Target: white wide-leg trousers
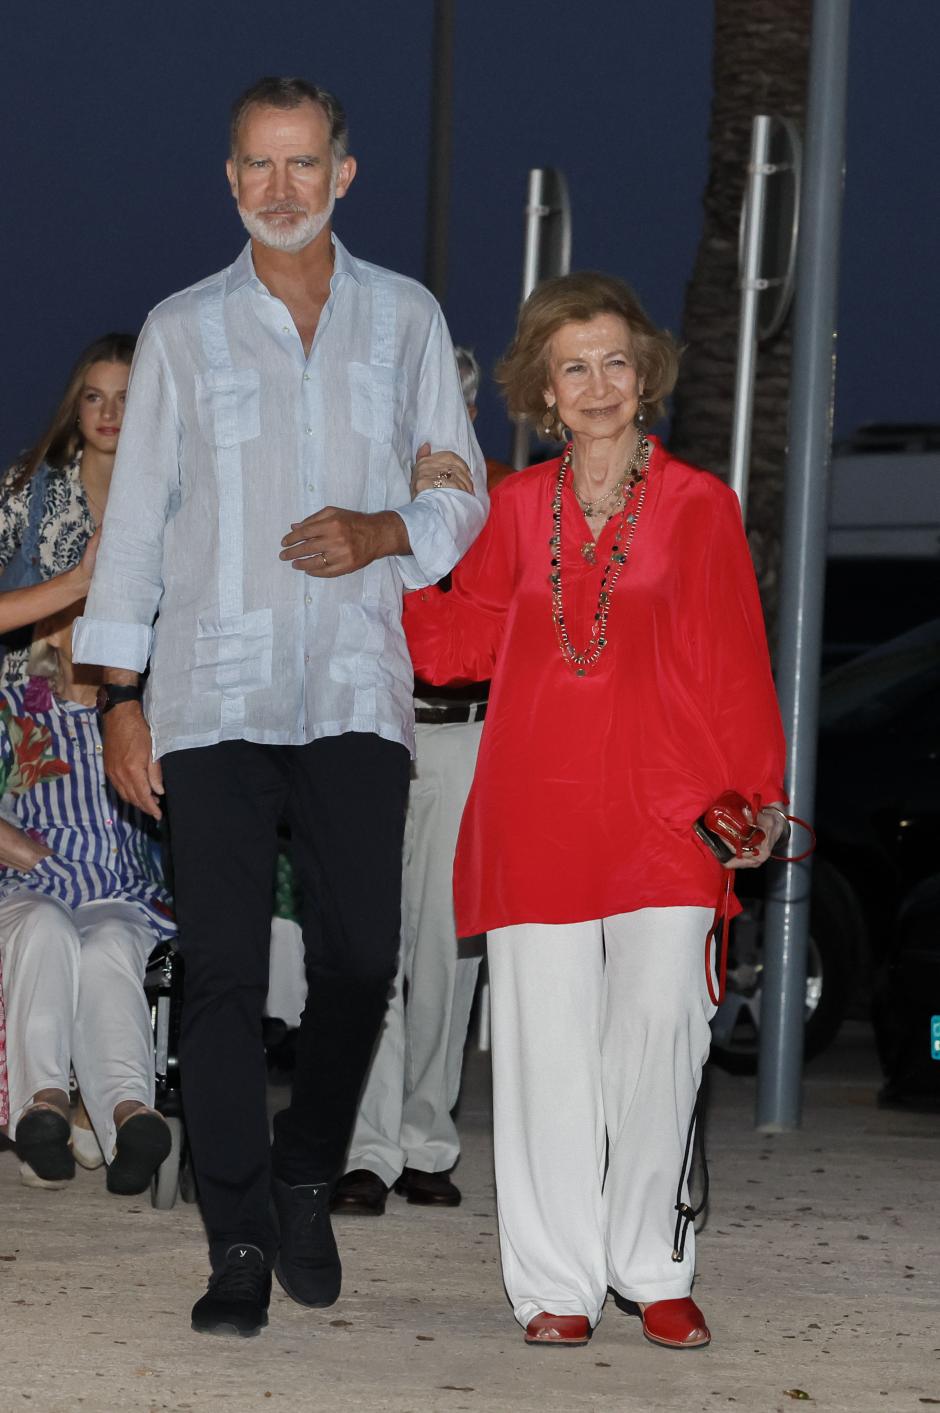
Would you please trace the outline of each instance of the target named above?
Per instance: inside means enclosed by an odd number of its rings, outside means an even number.
[[[143,985],[146,962],[154,946],[154,936],[137,906],[121,900],[85,903],[74,910],[53,899],[23,889],[0,903],[0,945],[7,1025],[7,1060],[10,1106],[9,1134],[38,1091],[51,1088],[68,1092],[70,1063],[74,1069],[86,1108],[103,1153],[110,1162],[115,1144],[114,1107],[123,1100],[153,1104],[155,1086],[152,1025]]]
[[[345,1169],[367,1168],[392,1186],[406,1165],[428,1173],[451,1170],[459,1155],[459,1139],[451,1114],[458,1098],[465,1041],[481,958],[459,959],[453,907],[453,864],[462,811],[471,785],[483,723],[416,724],[416,755],[406,820],[403,865],[402,937],[398,974],[362,1096]]]
[[[563,926],[533,924],[503,928],[488,934],[488,959],[491,987],[495,1165],[503,1279],[517,1319],[524,1327],[537,1313],[586,1314],[592,1325],[598,1322],[609,1285],[628,1299],[646,1303],[689,1295],[694,1273],[694,1234],[689,1230],[682,1263],[672,1262],[676,1195],[689,1127],[710,1039],[711,1006],[705,979],[704,944],[713,913],[705,908],[673,907],[638,911],[596,921]]]

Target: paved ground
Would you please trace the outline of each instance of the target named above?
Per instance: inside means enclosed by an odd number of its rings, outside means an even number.
[[[154,1213],[146,1201],[110,1198],[100,1173],[80,1173],[70,1191],[44,1194],[21,1187],[13,1153],[0,1152],[0,1409],[55,1413],[288,1410],[382,1413],[565,1413],[586,1410],[764,1413],[798,1406],[863,1413],[909,1413],[940,1402],[940,1237],[936,1182],[940,1157],[940,1118],[878,1111],[873,1101],[878,1079],[867,1029],[856,1023],[832,1051],[808,1068],[804,1129],[770,1139],[752,1131],[754,1082],[716,1074],[708,1123],[714,1198],[700,1246],[697,1294],[711,1322],[715,1341],[708,1351],[675,1354],[646,1345],[637,1324],[610,1306],[589,1347],[571,1351],[526,1350],[501,1291],[496,1250],[486,1057],[471,1053],[461,1123],[466,1152],[459,1173],[466,1200],[458,1211],[426,1212],[393,1197],[384,1219],[344,1219],[339,1233],[346,1273],[343,1296],[329,1312],[307,1312],[276,1294],[268,1332],[253,1341],[210,1339],[189,1332],[188,1311],[206,1278],[198,1218],[190,1206]]]

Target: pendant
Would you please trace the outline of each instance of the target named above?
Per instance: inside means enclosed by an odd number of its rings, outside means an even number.
[[[585,561],[593,566],[596,562],[596,547],[594,541],[589,541],[582,544],[580,552]]]

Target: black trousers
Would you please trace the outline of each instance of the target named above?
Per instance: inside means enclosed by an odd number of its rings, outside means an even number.
[[[370,733],[348,733],[292,748],[236,741],[170,753],[163,760],[184,978],[180,1067],[186,1122],[214,1266],[234,1242],[257,1244],[272,1261],[278,1244],[269,1202],[271,1172],[290,1184],[332,1181],[341,1170],[361,1089],[395,974],[399,942],[402,844],[409,775],[407,749]],[[291,827],[294,864],[304,897],[303,927],[308,993],[297,1045],[297,1060],[290,1106],[275,1117],[273,1148],[269,1145],[262,1019],[267,990],[277,824],[285,818]]]

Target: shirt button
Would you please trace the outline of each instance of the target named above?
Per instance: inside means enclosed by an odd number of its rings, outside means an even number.
[[[312,599],[310,595],[306,595],[305,598],[305,604],[310,605],[312,601]]]
[[[303,379],[306,383],[310,381],[310,376],[307,372],[303,375]]]
[[[103,747],[100,743],[95,746],[95,752],[99,754],[103,753]]]
[[[305,654],[304,661],[309,664],[310,658],[309,654]]]
[[[304,428],[307,435],[313,435],[313,428],[308,425]]]
[[[283,326],[282,327],[282,331],[286,333],[289,333],[289,326],[285,325]]]

